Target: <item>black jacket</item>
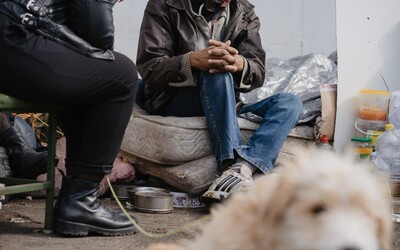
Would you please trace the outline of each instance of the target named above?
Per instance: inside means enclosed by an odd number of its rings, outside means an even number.
[[[180,67],[180,62],[183,55],[191,51],[196,51],[196,29],[190,10],[189,0],[149,0],[144,15],[141,28],[137,57],[137,63],[138,69],[145,83],[145,107],[148,112],[153,113],[157,113],[175,95],[177,86],[178,87],[186,81],[185,76],[181,74]],[[224,41],[231,40],[232,44],[247,61],[249,68],[249,72],[241,83],[241,72],[237,75],[233,75],[237,92],[246,92],[258,87],[262,86],[265,76],[265,53],[262,47],[261,40],[259,34],[260,22],[254,11],[254,6],[246,0],[232,0],[230,3],[230,20],[226,27],[223,36]],[[245,86],[243,89],[237,86]]]
[[[112,8],[117,0],[0,0],[0,12],[9,16],[17,22],[24,24],[27,28],[35,31],[72,49],[90,57],[109,60],[114,60],[114,56],[112,52],[114,40],[114,28],[113,23]]]

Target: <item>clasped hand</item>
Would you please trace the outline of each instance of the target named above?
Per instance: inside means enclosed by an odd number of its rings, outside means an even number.
[[[243,59],[235,48],[230,46],[232,41],[223,42],[215,40],[210,40],[208,48],[198,51],[190,53],[190,59],[191,67],[198,69],[202,71],[207,71],[210,73],[230,72],[232,73],[237,72],[241,72],[243,69]]]

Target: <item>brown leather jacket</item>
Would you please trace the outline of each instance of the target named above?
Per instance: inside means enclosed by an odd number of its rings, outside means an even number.
[[[174,96],[177,87],[186,80],[184,76],[181,72],[180,63],[183,55],[191,51],[196,51],[196,33],[198,29],[194,27],[195,23],[191,14],[189,0],[149,0],[144,15],[140,34],[137,57],[137,64],[139,72],[145,83],[145,108],[149,113],[154,114],[161,110],[164,104]],[[247,59],[249,72],[241,83],[242,73],[233,74],[237,92],[247,92],[263,85],[265,74],[265,53],[262,47],[261,40],[259,34],[260,22],[254,11],[254,6],[246,0],[232,0],[230,4],[230,18],[223,35],[223,41],[231,40],[232,46],[238,49],[240,55]],[[244,89],[238,86],[246,86]]]

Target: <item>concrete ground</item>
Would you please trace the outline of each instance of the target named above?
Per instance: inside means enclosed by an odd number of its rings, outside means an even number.
[[[54,234],[47,235],[42,233],[41,229],[44,227],[44,199],[36,199],[32,200],[24,199],[14,199],[0,209],[0,249],[4,250],[13,249],[23,250],[24,249],[83,249],[87,250],[92,249],[132,249],[139,250],[146,249],[149,245],[159,242],[178,242],[185,239],[192,239],[195,234],[200,230],[198,226],[191,227],[174,235],[163,238],[150,238],[140,233],[135,235],[119,237],[101,237],[97,236],[81,237],[64,237]],[[138,218],[140,225],[146,230],[155,233],[160,233],[182,227],[206,216],[209,212],[204,208],[189,209],[174,208],[173,212],[168,214],[157,214],[141,213],[131,210],[127,210],[132,214]],[[396,223],[394,228],[393,237],[393,250],[400,250],[400,224]],[[116,202],[105,198],[104,203],[109,207],[118,209]]]
[[[27,199],[14,199],[4,205],[0,211],[0,249],[16,249],[20,250],[27,249],[83,249],[87,250],[92,249],[132,249],[139,250],[146,249],[150,244],[160,242],[178,242],[183,239],[191,239],[198,230],[198,226],[191,227],[174,235],[163,238],[151,238],[139,233],[134,235],[117,237],[103,237],[99,236],[79,237],[65,237],[55,234],[46,235],[41,232],[44,226],[44,217],[45,199],[39,199],[29,200]],[[131,214],[135,216],[139,221],[139,225],[147,231],[154,233],[164,233],[169,230],[180,228],[183,226],[207,215],[208,211],[204,208],[175,208],[170,214],[158,214],[142,213],[131,210],[126,210]],[[102,199],[108,208],[119,209],[115,201],[108,199]]]

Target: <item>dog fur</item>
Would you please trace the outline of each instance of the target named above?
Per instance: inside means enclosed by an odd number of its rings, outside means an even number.
[[[370,167],[353,161],[350,156],[342,156],[333,152],[319,151],[314,148],[304,148],[294,151],[295,161],[287,161],[281,171],[259,178],[251,191],[232,194],[228,200],[212,210],[212,219],[203,229],[201,234],[196,237],[194,241],[182,243],[182,245],[166,244],[158,244],[151,246],[149,250],[330,250],[390,250],[392,228],[390,194],[388,186],[377,173],[372,173]]]

